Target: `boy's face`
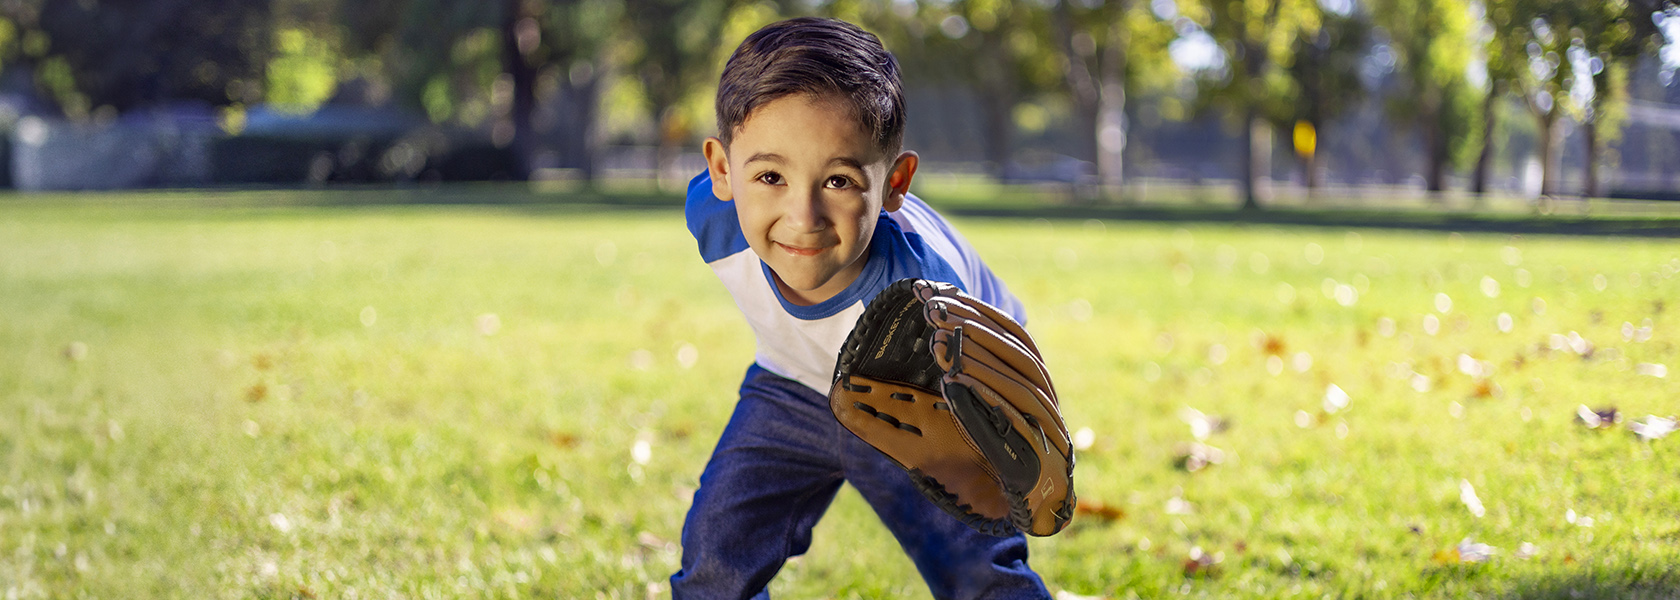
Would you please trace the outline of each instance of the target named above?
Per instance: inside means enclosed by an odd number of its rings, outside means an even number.
[[[820,303],[846,289],[862,271],[880,210],[896,211],[902,203],[917,164],[917,155],[908,151],[892,157],[881,152],[842,101],[802,94],[782,97],[756,108],[737,129],[727,149],[718,138],[707,139],[704,148],[716,197],[735,202],[742,231],[751,248],[776,275],[781,293],[788,301],[805,305]]]

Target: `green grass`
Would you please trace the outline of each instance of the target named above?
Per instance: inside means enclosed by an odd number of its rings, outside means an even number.
[[[688,501],[752,354],[752,337],[728,296],[697,256],[677,210],[552,206],[262,206],[248,195],[0,201],[0,598],[155,597],[485,597],[640,598],[657,593],[678,562],[677,541]],[[1680,436],[1645,444],[1625,430],[1591,431],[1573,422],[1576,406],[1617,406],[1628,419],[1677,413],[1680,241],[1223,224],[958,219],[959,226],[1025,302],[1059,388],[1068,425],[1096,433],[1075,474],[1080,496],[1124,511],[1115,521],[1083,513],[1064,534],[1032,541],[1032,563],[1055,591],[1111,597],[1673,597],[1680,594]],[[771,589],[780,598],[926,597],[924,584],[866,505],[848,488],[818,528],[813,550],[784,569]],[[1229,419],[1233,427],[1206,440],[1225,452],[1225,462],[1193,473],[1174,468],[1175,445],[1192,441],[1184,406]],[[1457,364],[1461,353],[1490,364],[1497,392],[1483,397]],[[1454,564],[1451,549],[1466,536],[1499,548],[1489,563]],[[1575,332],[1597,345],[1590,358],[1550,349],[1550,335]],[[1192,547],[1223,559],[1211,574],[1185,575]],[[1460,480],[1470,481],[1487,510],[1478,519],[1460,501]],[[1352,396],[1346,411],[1321,414],[1328,384]],[[1623,322],[1654,327],[1649,341],[1624,341]],[[1349,307],[1324,294],[1340,283],[1359,292]],[[1666,364],[1673,377],[1638,375],[1639,363]],[[652,449],[645,466],[631,458],[638,440]],[[1190,514],[1166,514],[1173,498],[1189,502]],[[1514,318],[1509,334],[1494,325],[1501,311]],[[1431,382],[1426,393],[1412,388],[1413,370]],[[1500,285],[1496,298],[1481,292],[1484,276]],[[1532,559],[1515,556],[1524,541],[1538,549]]]

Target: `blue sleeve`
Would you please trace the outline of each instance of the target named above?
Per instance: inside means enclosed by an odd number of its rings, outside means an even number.
[[[685,214],[688,228],[697,241],[703,262],[709,263],[745,250],[749,247],[740,228],[734,203],[716,198],[713,192],[709,171],[703,171],[689,183],[685,205]]]

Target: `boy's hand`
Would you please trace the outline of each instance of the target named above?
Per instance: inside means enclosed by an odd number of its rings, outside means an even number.
[[[907,470],[921,491],[941,508],[979,531],[1000,537],[1018,530],[1044,537],[1060,531],[1071,519],[1076,501],[1072,487],[1073,449],[1059,412],[1053,386],[1032,339],[1019,324],[998,310],[948,284],[906,278],[891,285],[871,301],[842,348],[830,393],[831,409],[844,426]]]

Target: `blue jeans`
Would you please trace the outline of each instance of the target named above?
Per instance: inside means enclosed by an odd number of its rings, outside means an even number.
[[[936,599],[996,598],[1050,598],[1041,580],[1027,565],[1027,545],[1023,534],[1000,538],[977,533],[923,498],[902,469],[840,425],[829,409],[826,397],[796,382],[773,374],[755,364],[747,370],[736,408],[704,470],[681,535],[683,551],[680,570],[670,578],[673,599],[769,598],[766,587],[788,558],[808,551],[813,527],[827,509],[843,482],[850,482],[869,503],[912,560]]]

